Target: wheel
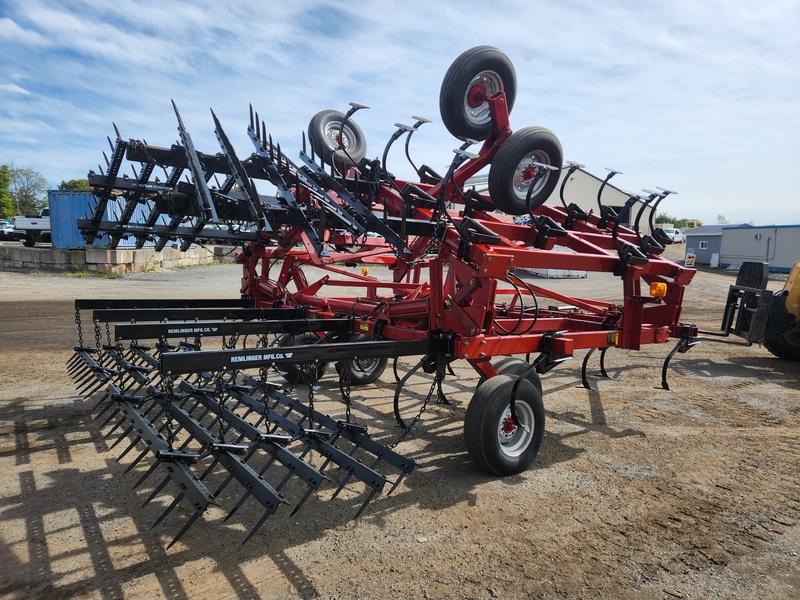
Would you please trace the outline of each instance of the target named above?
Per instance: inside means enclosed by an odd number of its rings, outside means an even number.
[[[327,363],[318,363],[315,370],[314,365],[310,364],[301,364],[281,365],[278,369],[279,372],[289,383],[294,384],[318,381],[322,376],[327,366]],[[286,334],[279,339],[278,346],[283,347],[309,345],[319,342],[319,337],[309,331],[301,334]]]
[[[516,93],[516,75],[513,65],[506,55],[494,47],[486,46],[478,46],[464,52],[452,64],[444,76],[440,92],[440,111],[443,122],[449,132],[454,136],[461,139],[485,140],[492,131],[491,115],[486,97],[501,91],[505,93],[508,112],[510,113],[514,104]]]
[[[382,358],[365,356],[366,357],[357,357],[346,363],[350,373],[350,381],[351,385],[366,385],[375,382],[381,375],[387,366],[388,360],[387,356]],[[372,340],[372,337],[365,334],[360,334],[351,337],[349,341],[363,341]],[[337,362],[336,367],[337,373],[341,374],[341,362]]]
[[[527,469],[536,457],[543,438],[545,418],[541,396],[533,383],[526,379],[520,381],[515,406],[520,426],[515,425],[512,420],[510,403],[512,390],[517,379],[507,375],[499,375],[482,384],[472,397],[465,416],[464,433],[468,454],[478,466],[490,474],[501,476],[518,474]]]
[[[763,342],[764,347],[770,352],[777,357],[786,360],[800,362],[800,333],[790,333],[782,337],[773,339],[765,339]]]
[[[548,129],[541,127],[527,127],[513,133],[498,150],[490,167],[488,183],[490,197],[498,209],[510,215],[528,214],[527,196],[530,185],[539,169],[534,162],[561,168],[563,161],[563,152],[558,138]],[[548,171],[538,180],[531,196],[530,206],[532,210],[544,203],[552,193],[558,183],[559,178],[558,171]]]
[[[367,149],[365,136],[360,128],[352,118],[347,120],[343,130],[341,128],[345,115],[339,111],[329,110],[323,110],[316,114],[311,120],[308,127],[309,140],[315,154],[320,155],[325,163],[333,166],[341,172],[345,172],[349,167],[357,165],[366,155]],[[347,152],[341,150],[342,146]]]
[[[495,366],[498,375],[508,375],[517,378],[528,372],[526,377],[536,388],[539,393],[540,397],[543,397],[543,390],[541,380],[538,373],[534,370],[530,370],[531,364],[520,358],[510,356],[499,360]]]
[[[25,247],[34,247],[36,241],[34,237],[29,235],[25,235],[22,239],[22,242]]]

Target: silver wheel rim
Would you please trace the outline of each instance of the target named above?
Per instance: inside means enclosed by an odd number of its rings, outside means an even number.
[[[549,155],[545,152],[540,150],[534,150],[526,155],[519,163],[514,172],[513,182],[514,192],[517,197],[523,200],[527,198],[529,187],[537,172],[538,168],[533,164],[534,162],[543,164],[550,165]],[[550,176],[549,170],[544,176],[539,179],[534,187],[532,197],[539,193],[546,184]]]
[[[378,358],[355,358],[352,362],[355,371],[359,371],[368,375],[373,373],[378,366],[380,359]]]
[[[324,136],[331,148],[335,151],[340,150],[339,138],[339,134],[341,127],[341,123],[336,122],[332,122],[325,125],[324,130]],[[341,147],[348,151],[348,152],[352,150],[351,144],[355,137],[351,129],[346,124],[341,134]]]
[[[490,120],[490,114],[488,102],[484,101],[479,106],[473,106],[470,101],[470,92],[476,85],[482,85],[486,90],[486,96],[490,96],[504,90],[502,80],[498,74],[493,71],[487,70],[479,73],[472,79],[467,87],[467,91],[464,97],[464,103],[463,107],[465,115],[470,122],[477,125],[484,124]]]
[[[509,404],[503,412],[498,424],[498,440],[501,452],[505,455],[511,457],[519,457],[531,445],[535,420],[532,407],[526,402],[518,400],[515,404],[515,409],[520,426],[514,425],[511,419],[511,408]]]

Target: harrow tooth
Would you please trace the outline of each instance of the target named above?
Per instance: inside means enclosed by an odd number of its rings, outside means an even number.
[[[223,522],[226,522],[232,517],[251,495],[251,493],[248,489],[236,504],[230,511],[223,520]]]
[[[256,533],[271,514],[269,511],[265,511],[265,512],[256,524],[251,530],[245,538],[242,543],[242,545],[246,544],[252,537]]]
[[[378,489],[373,488],[369,493],[367,497],[353,518],[353,520],[358,519],[366,507],[378,491]]]
[[[102,429],[115,417],[121,412],[119,408],[115,408],[112,412],[106,419],[103,423],[101,423],[98,429]],[[108,433],[104,436],[106,438],[113,433],[114,429],[113,429]],[[124,415],[120,423],[125,421]],[[119,426],[118,423],[115,428]]]
[[[141,439],[141,436],[136,436],[134,440],[130,444],[115,460],[115,462],[120,462],[122,458],[127,455],[127,453],[135,447]]]
[[[135,482],[132,488],[134,490],[140,485],[153,473],[154,473],[160,464],[160,460],[156,460],[140,478],[137,482]],[[131,465],[126,471],[126,474],[132,467]],[[151,450],[148,448],[146,451],[148,454]],[[137,457],[137,461],[140,459]]]
[[[300,509],[304,504],[314,490],[315,488],[309,487],[294,508],[290,514],[290,517],[293,517]]]
[[[152,528],[155,528],[179,503],[184,497],[184,493],[180,492],[174,499],[172,503],[168,506],[166,510],[161,513],[161,514],[152,525]]]
[[[122,440],[126,438],[131,431],[133,431],[133,426],[129,426],[118,438],[110,447],[109,449],[112,449],[116,447]]]
[[[125,470],[122,474],[126,474],[129,472],[150,452],[150,448],[145,448],[132,462]],[[138,442],[141,438],[138,438],[140,439],[136,441]]]
[[[171,479],[170,475],[167,475],[155,489],[151,493],[145,500],[142,505],[142,509],[164,488]]]
[[[197,510],[184,525],[169,544],[166,549],[169,550],[184,534],[204,512],[204,510]]]

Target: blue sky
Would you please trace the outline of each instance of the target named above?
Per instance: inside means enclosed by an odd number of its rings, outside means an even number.
[[[209,108],[213,108],[243,158],[253,151],[246,133],[249,102],[256,107],[274,137],[291,157],[300,149],[300,135],[316,111],[329,108],[347,110],[350,100],[371,106],[356,117],[368,140],[370,157],[380,155],[397,122],[412,123],[411,114],[433,119],[416,134],[411,146],[415,161],[444,171],[458,142],[442,126],[437,103],[442,77],[457,55],[474,45],[495,45],[509,56],[517,71],[518,93],[511,120],[513,130],[534,124],[551,129],[561,140],[566,159],[584,163],[591,172],[603,176],[607,166],[624,172],[613,181],[627,191],[663,186],[680,192],[660,205],[669,214],[714,224],[721,213],[731,222],[752,222],[757,225],[800,223],[798,169],[800,155],[800,4],[797,0],[613,1],[576,0],[420,2],[306,0],[247,2],[144,0],[0,0],[0,162],[36,168],[55,186],[62,180],[82,178],[101,161],[115,122],[124,136],[167,147],[178,138],[170,99],[174,99],[199,151],[218,152]],[[390,155],[389,168],[399,176],[412,175],[400,152]]]

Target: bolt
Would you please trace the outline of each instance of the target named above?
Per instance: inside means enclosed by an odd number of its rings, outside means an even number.
[[[463,344],[463,346],[468,347],[469,345],[469,341],[465,341]]]
[[[477,281],[477,279],[475,278],[471,278],[469,281],[469,285],[473,286],[476,285]]]
[[[468,358],[468,354],[467,353],[463,353],[465,354],[462,354],[462,359],[466,359]]]
[[[514,263],[514,257],[512,257],[509,259],[509,263],[512,264]]]
[[[473,336],[477,333],[477,329],[476,327],[472,327],[470,331],[470,335],[474,335]]]
[[[479,355],[479,357],[483,358],[487,355],[484,352],[480,352]]]

